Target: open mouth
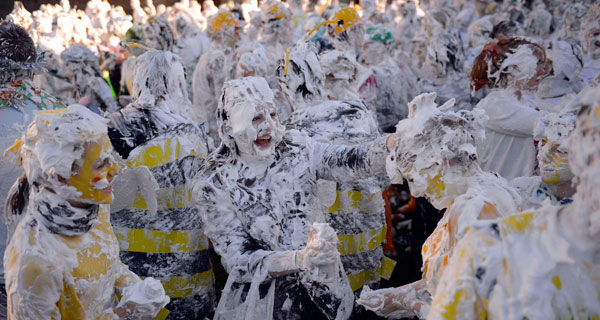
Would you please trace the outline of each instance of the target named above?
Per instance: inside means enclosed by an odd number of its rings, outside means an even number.
[[[271,142],[271,137],[269,136],[263,136],[265,137],[260,137],[254,141],[254,144],[260,148],[264,149],[269,147]]]

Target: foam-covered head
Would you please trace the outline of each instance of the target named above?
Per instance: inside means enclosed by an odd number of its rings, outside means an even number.
[[[77,44],[71,46],[63,51],[60,56],[62,61],[65,65],[69,74],[73,74],[77,72],[86,71],[87,75],[100,75],[99,66],[99,59],[91,50],[86,47],[82,45]]]
[[[262,7],[262,24],[261,35],[264,41],[285,41],[289,39],[292,31],[291,20],[291,12],[283,3],[276,1],[269,1]]]
[[[364,22],[359,16],[356,10],[352,7],[344,8],[338,11],[328,20],[327,31],[329,35],[332,39],[336,48],[336,49],[343,50],[350,48],[358,49],[362,46],[364,39]]]
[[[490,19],[485,17],[473,22],[468,28],[467,32],[468,46],[474,48],[485,45],[485,44],[489,39],[491,34],[494,27]]]
[[[234,153],[243,158],[260,160],[272,155],[277,144],[281,141],[285,128],[279,123],[274,96],[265,79],[261,77],[246,77],[228,81],[224,84],[217,108],[217,121],[219,133],[223,144]]]
[[[540,4],[533,10],[529,13],[527,18],[526,25],[526,30],[528,34],[539,37],[545,37],[549,35],[551,31],[552,19],[552,14],[546,10],[544,5]]]
[[[144,44],[149,47],[158,50],[162,50],[171,51],[175,44],[175,39],[174,35],[167,22],[165,18],[159,17],[155,17],[150,19],[144,26]]]
[[[537,90],[540,81],[552,71],[552,61],[546,57],[546,52],[544,48],[538,44],[524,39],[514,38],[507,38],[492,42],[488,42],[484,47],[482,51],[475,59],[471,72],[471,88],[478,90],[483,87],[487,86],[494,87],[516,87],[522,90],[528,90],[533,91]]]
[[[464,51],[462,45],[462,41],[459,34],[455,31],[446,31],[435,29],[440,31],[434,33],[427,48],[426,65],[431,67],[434,76],[438,77],[446,75],[450,72],[461,72],[464,59]]]
[[[143,54],[138,57],[135,62],[132,89],[132,97],[135,102],[133,105],[139,108],[152,108],[164,106],[170,109],[182,101],[187,99],[187,84],[183,67],[180,58],[176,55],[168,51],[151,51]]]
[[[277,79],[282,90],[286,95],[295,109],[300,109],[305,107],[313,101],[318,101],[322,100],[322,90],[324,86],[325,79],[325,75],[321,67],[321,63],[316,48],[312,43],[301,41],[288,50],[285,60],[281,60],[276,72]]]
[[[376,25],[370,26],[366,29],[365,37],[361,57],[362,61],[368,65],[375,65],[383,62],[389,49],[393,46],[394,40],[393,36],[390,30],[380,23]]]
[[[22,167],[29,183],[48,187],[65,199],[89,203],[110,203],[112,199],[112,190],[110,184],[117,171],[107,133],[107,120],[94,113],[84,106],[78,105],[72,105],[65,109],[42,111],[38,113],[23,135],[6,153]]]
[[[34,74],[42,72],[43,68],[40,64],[42,56],[37,54],[34,42],[25,30],[21,27],[11,22],[5,21],[0,23],[0,84],[11,81],[32,78]]]
[[[577,191],[574,197],[574,202],[578,204],[579,209],[578,216],[581,221],[580,227],[587,228],[592,236],[597,238],[600,237],[600,188],[598,188],[598,182],[600,177],[600,92],[595,88],[590,88],[581,93],[578,103],[581,107],[579,114],[577,115],[575,128],[569,140],[569,162],[577,182]]]
[[[387,168],[388,174],[392,180],[397,181],[403,177],[407,179],[412,193],[416,196],[426,196],[438,208],[446,207],[457,194],[456,186],[460,184],[462,180],[480,170],[477,164],[476,143],[482,142],[485,137],[484,125],[487,118],[482,110],[478,109],[471,111],[463,110],[456,112],[448,110],[454,105],[454,99],[450,100],[438,108],[435,102],[436,93],[426,93],[418,96],[409,103],[409,113],[408,118],[402,120],[397,124],[396,131],[399,137],[396,147],[389,155]]]
[[[543,182],[547,184],[556,184],[571,181],[573,175],[570,169],[568,161],[568,147],[566,141],[573,130],[575,126],[575,114],[572,112],[560,114],[552,113],[546,115],[535,124],[534,129],[534,139],[539,141],[539,148],[537,156],[540,173]]]
[[[563,15],[563,33],[567,38],[572,39],[577,39],[582,26],[582,21],[586,14],[586,8],[583,4],[579,3],[574,3],[568,6],[567,7]]]
[[[209,18],[207,26],[206,31],[210,38],[214,41],[218,41],[224,43],[235,43],[236,33],[235,27],[242,26],[242,23],[236,19],[230,11],[221,11]]]
[[[236,65],[235,78],[245,77],[250,76],[258,76],[265,77],[267,74],[267,67],[266,63],[267,59],[265,51],[260,48],[250,52],[246,52],[241,55]]]
[[[600,6],[596,3],[588,8],[588,10],[581,24],[580,35],[579,35],[581,43],[585,52],[598,58],[598,55],[600,55]]]

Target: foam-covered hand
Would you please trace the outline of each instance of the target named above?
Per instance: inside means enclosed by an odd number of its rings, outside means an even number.
[[[121,319],[149,319],[154,318],[163,307],[169,303],[170,299],[165,293],[164,289],[160,281],[150,277],[137,282],[123,290],[123,295],[118,306],[113,310]]]
[[[360,297],[356,302],[364,307],[380,316],[392,318],[410,318],[416,316],[423,319],[427,316],[429,308],[429,297],[423,285],[422,280],[396,288],[390,288],[372,291],[369,287],[365,286],[362,291]]]
[[[327,224],[319,223],[315,223],[309,232],[309,236],[306,247],[298,252],[297,259],[298,265],[303,269],[311,269],[315,266],[330,265],[335,264],[339,255],[337,248],[338,239],[334,230]]]

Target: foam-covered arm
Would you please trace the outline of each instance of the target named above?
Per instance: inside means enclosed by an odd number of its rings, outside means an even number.
[[[10,304],[8,307],[8,319],[60,319],[61,315],[58,305],[63,287],[63,278],[61,270],[59,270],[50,262],[40,257],[34,256],[27,256],[19,258],[14,255],[5,260],[7,282],[6,284],[8,300]]]
[[[341,182],[351,182],[360,179],[371,177],[385,172],[385,164],[388,153],[386,145],[388,134],[372,141],[350,146],[337,145],[314,142],[307,144],[311,149],[316,168],[317,177],[323,179]]]

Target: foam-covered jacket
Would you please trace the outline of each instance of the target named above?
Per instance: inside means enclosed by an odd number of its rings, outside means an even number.
[[[374,289],[382,277],[389,279],[393,270],[394,260],[384,257],[382,244],[386,237],[385,212],[382,190],[387,181],[387,177],[379,176],[346,183],[320,180],[318,196],[323,211],[327,212],[327,221],[336,231],[339,241],[338,250],[352,289],[356,291],[367,285]],[[363,142],[372,141],[380,137],[375,116],[360,100],[336,101],[331,100],[293,112],[287,127],[298,129],[317,141],[343,145],[352,145]]]
[[[159,319],[168,315],[168,319],[201,319],[208,316],[214,309],[215,301],[214,278],[208,250],[209,246],[198,210],[191,204],[191,178],[200,169],[208,152],[205,134],[200,126],[191,123],[179,116],[157,109],[139,109],[128,107],[110,115],[109,136],[124,168],[134,170],[143,166],[148,167],[159,188],[150,195],[143,193],[148,181],[137,181],[143,186],[115,194],[114,204],[133,199],[127,206],[111,214],[111,221],[120,244],[122,261],[133,271],[143,277],[151,276],[160,279],[171,301],[159,315]],[[157,203],[157,214],[150,213],[155,195]]]
[[[546,202],[540,209],[521,213],[476,225],[467,234],[456,248],[458,254],[453,257],[441,279],[427,319],[594,319],[600,317],[600,267],[592,238],[582,238],[585,229],[573,222],[579,213],[569,215],[566,211],[575,210],[572,204],[555,207]]]
[[[33,192],[23,218],[18,225],[5,253],[4,262],[6,269],[6,284],[8,300],[8,319],[113,319],[117,317],[112,308],[117,307],[117,294],[123,295],[127,288],[142,281],[120,261],[118,242],[113,232],[109,219],[109,205],[96,205],[93,216],[89,218],[91,229],[78,235],[66,235],[53,228],[66,220],[56,218],[55,212],[67,213],[74,209],[48,191]],[[44,221],[44,211],[53,213],[49,219],[50,227]]]
[[[206,231],[229,274],[229,278],[214,319],[301,319],[309,316],[315,319],[342,319],[349,316],[352,308],[353,296],[347,280],[342,274],[337,282],[331,284],[307,281],[302,271],[274,278],[264,272],[266,258],[277,251],[301,250],[305,248],[312,222],[326,222],[326,217],[319,208],[317,197],[317,179],[324,179],[349,182],[383,173],[386,153],[385,137],[354,146],[331,145],[317,142],[295,131],[288,131],[282,140],[276,147],[273,161],[262,174],[254,175],[249,167],[223,146],[216,150],[203,173],[197,179],[194,191],[206,225]],[[274,295],[269,295],[271,285],[275,286]],[[251,283],[258,288],[258,292],[253,292]]]

